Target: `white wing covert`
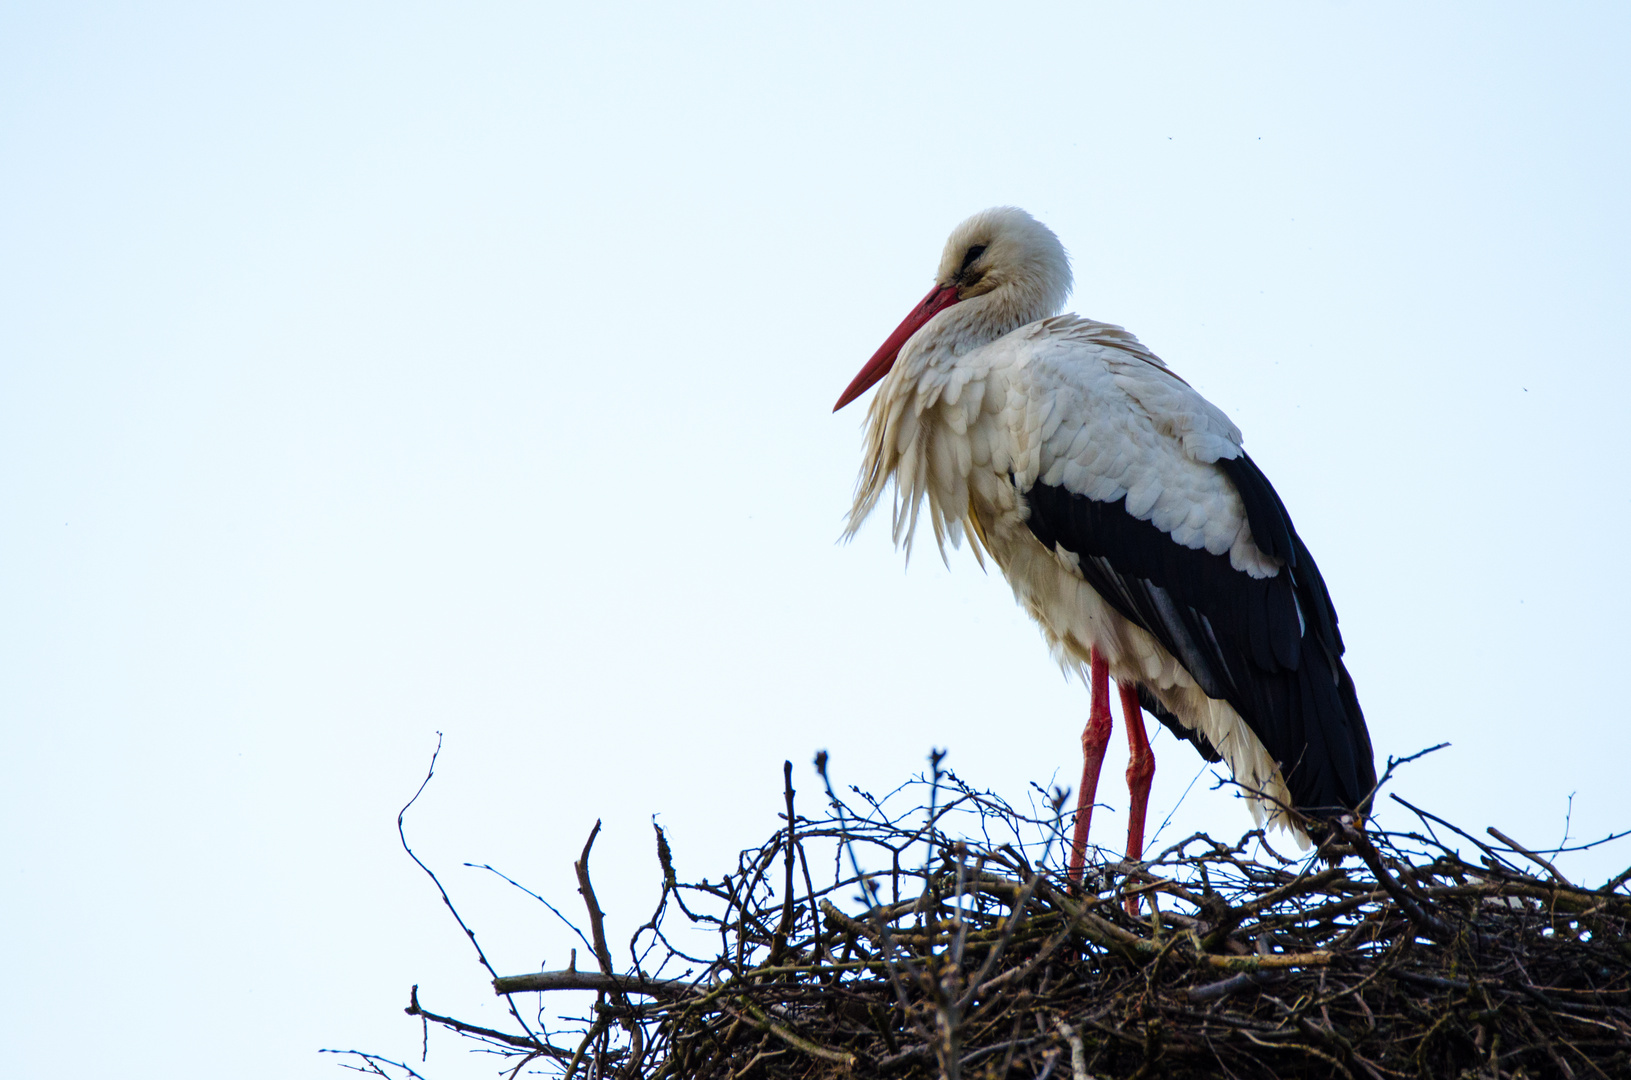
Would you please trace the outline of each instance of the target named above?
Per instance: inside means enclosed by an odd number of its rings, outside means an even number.
[[[1232,566],[1255,577],[1274,577],[1281,563],[1254,544],[1243,501],[1216,462],[1242,457],[1241,434],[1228,417],[1172,372],[1131,335],[1116,326],[1063,315],[1018,331],[1028,339],[1015,350],[1013,380],[1024,388],[1023,410],[1011,410],[1005,419],[1019,457],[1013,481],[1022,492],[1038,481],[1102,503],[1125,499],[1128,514],[1152,524],[1182,546],[1230,556]]]

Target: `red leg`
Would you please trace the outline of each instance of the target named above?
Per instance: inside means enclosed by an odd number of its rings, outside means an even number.
[[[1090,655],[1090,715],[1081,737],[1083,756],[1083,772],[1079,791],[1068,877],[1073,884],[1081,881],[1085,864],[1086,848],[1098,780],[1112,728],[1112,719],[1109,704],[1109,676],[1107,663],[1095,648]]]
[[[1154,757],[1147,736],[1136,684],[1127,682],[1118,682],[1124,719],[1129,742],[1129,762],[1126,773],[1130,796],[1127,853],[1128,861],[1141,861],[1143,849],[1145,821],[1150,787],[1155,769]]]

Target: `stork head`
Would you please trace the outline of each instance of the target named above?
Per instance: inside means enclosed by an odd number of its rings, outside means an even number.
[[[907,342],[928,325],[952,333],[958,353],[988,343],[1019,327],[1057,313],[1071,289],[1071,275],[1067,254],[1054,233],[1020,208],[996,207],[973,215],[954,229],[945,246],[933,288],[887,339],[842,394],[833,411],[839,410],[888,374]],[[936,318],[956,304],[956,312]]]

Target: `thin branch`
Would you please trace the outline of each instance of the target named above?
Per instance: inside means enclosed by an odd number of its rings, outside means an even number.
[[[796,817],[794,805],[795,790],[792,785],[792,760],[785,760],[783,767],[787,834],[783,844],[784,854],[784,872],[783,907],[780,921],[773,937],[769,962],[773,965],[779,963],[787,946],[787,939],[794,923],[796,896],[794,885],[796,830]]]
[[[401,846],[408,855],[433,882],[444,904],[470,942],[476,953],[479,961],[492,978],[498,978],[497,972],[489,962],[474,933],[464,921],[436,874],[419,858],[408,843],[405,833],[405,815],[423,793],[432,779],[442,745],[443,737],[441,732],[437,732],[437,743],[424,779],[412,797],[399,812],[396,821]],[[511,1003],[510,1009],[512,1016],[528,1037],[536,1043],[542,1044]]]
[[[369,1068],[364,1068],[342,1064],[342,1067],[361,1072],[367,1072],[389,1079],[389,1075],[378,1067],[380,1063],[402,1070],[407,1076],[419,1080],[426,1079],[408,1065],[377,1055],[355,1050],[325,1049],[317,1051],[322,1054],[331,1054],[356,1057],[362,1059]]]
[[[1503,842],[1512,850],[1528,858],[1548,871],[1555,880],[1566,887],[1573,888],[1572,883],[1559,872],[1553,864],[1527,848],[1519,844],[1504,833],[1492,826],[1487,828],[1488,834]]]
[[[699,983],[682,980],[662,980],[648,979],[636,973],[623,975],[609,975],[605,973],[566,970],[497,977],[492,983],[495,995],[503,995],[528,992],[543,992],[561,990],[585,990],[619,994],[637,994],[650,997],[673,998],[696,992],[699,988]]]
[[[601,827],[601,821],[597,819],[582,850],[580,857],[574,864],[574,869],[588,913],[593,941],[593,950],[603,974],[610,977],[614,975],[613,965],[604,929],[604,915],[598,904],[589,874],[589,859],[592,847]]]
[[[463,1034],[473,1035],[537,1054],[554,1057],[560,1060],[567,1060],[571,1056],[569,1052],[536,1038],[520,1038],[505,1032],[472,1024],[425,1010],[421,1006],[418,1000],[418,986],[413,986],[410,995],[410,1005],[403,1010],[407,1015],[419,1017],[430,1022],[434,1022]]]

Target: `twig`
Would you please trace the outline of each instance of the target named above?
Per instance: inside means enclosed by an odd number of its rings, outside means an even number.
[[[1553,864],[1527,848],[1519,844],[1504,833],[1492,826],[1487,828],[1488,834],[1503,842],[1514,851],[1525,856],[1548,871],[1555,880],[1566,887],[1573,888],[1572,883],[1559,872]]]
[[[784,1025],[778,1023],[765,1014],[748,999],[744,998],[739,1001],[742,1009],[755,1023],[789,1045],[819,1059],[841,1065],[847,1069],[855,1066],[857,1060],[854,1054],[835,1050],[820,1045],[793,1032]]]
[[[424,779],[412,797],[400,810],[396,820],[400,843],[403,849],[415,863],[433,882],[444,904],[473,947],[481,964],[495,980],[499,977],[483,951],[475,934],[463,920],[436,874],[414,852],[406,839],[405,830],[405,815],[423,793],[432,779],[442,745],[443,737],[441,732],[437,732],[437,743]],[[536,1043],[541,1043],[511,1002],[510,1013],[528,1037]]]
[[[410,1005],[403,1010],[407,1015],[420,1017],[427,1021],[437,1023],[456,1031],[503,1043],[510,1046],[563,1060],[569,1059],[571,1053],[537,1038],[520,1038],[501,1031],[472,1024],[425,1010],[421,1006],[417,998],[418,987],[414,986],[410,993]]]
[[[1057,1021],[1057,1029],[1065,1038],[1070,1048],[1073,1080],[1091,1080],[1086,1068],[1086,1055],[1083,1041],[1078,1031],[1062,1021]]]
[[[699,984],[682,980],[652,980],[635,973],[624,975],[608,975],[604,973],[564,970],[505,976],[494,979],[492,983],[496,995],[564,990],[585,990],[621,994],[633,994],[661,998],[676,998],[699,990]]]
[[[598,904],[589,874],[589,858],[593,844],[601,828],[601,821],[597,819],[579,858],[574,864],[574,869],[579,885],[579,890],[585,902],[589,917],[593,944],[593,950],[603,974],[609,977],[615,975],[604,929],[604,915]]]
[[[793,766],[791,760],[785,760],[783,767],[787,833],[784,845],[784,873],[783,907],[780,921],[773,937],[770,959],[772,965],[779,962],[787,946],[787,939],[794,922],[796,898],[794,883],[796,820],[794,805],[795,791],[791,783]]]
[[[389,1078],[389,1075],[379,1068],[380,1063],[402,1070],[407,1076],[420,1080],[424,1080],[421,1074],[405,1064],[377,1055],[355,1050],[325,1049],[318,1050],[319,1053],[352,1056],[362,1059],[369,1066],[367,1069],[344,1065],[342,1067],[361,1072],[371,1072],[377,1076]]]

